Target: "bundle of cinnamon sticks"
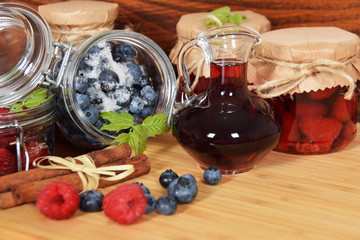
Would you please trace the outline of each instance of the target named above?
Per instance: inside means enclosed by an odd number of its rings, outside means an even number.
[[[71,183],[74,188],[79,192],[81,192],[83,188],[83,184],[78,174],[66,169],[48,169],[37,168],[26,171],[18,172],[0,177],[0,209],[4,209],[35,201],[41,190],[52,181],[65,181]],[[140,176],[149,172],[150,170],[150,163],[146,155],[143,154],[131,157],[131,149],[128,144],[124,144],[118,147],[97,150],[86,154],[93,160],[96,167],[100,167],[122,165],[126,165],[130,164],[134,166],[134,172],[128,176],[120,180],[112,181],[108,181],[100,179],[99,184],[99,188],[108,186],[122,182]]]

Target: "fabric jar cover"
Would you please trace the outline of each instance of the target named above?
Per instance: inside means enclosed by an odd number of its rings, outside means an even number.
[[[350,99],[356,87],[356,82],[360,77],[360,61],[359,57],[360,41],[357,35],[336,27],[297,27],[270,31],[262,34],[263,42],[254,48],[255,56],[250,59],[248,69],[248,82],[253,84],[259,96],[266,98],[277,97],[284,94],[300,93],[321,90],[338,86],[349,86],[348,91],[345,95],[345,99]]]
[[[48,23],[50,27],[55,41],[66,43],[71,43],[75,46],[97,33],[109,31],[114,29],[114,22],[118,15],[118,4],[99,1],[68,1],[64,2],[53,3],[39,6],[38,11],[45,19]]]

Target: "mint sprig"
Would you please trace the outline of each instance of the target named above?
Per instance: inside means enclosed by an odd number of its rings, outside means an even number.
[[[33,92],[24,99],[19,101],[19,102],[14,104],[10,106],[10,112],[17,112],[23,110],[25,109],[23,108],[33,108],[45,102],[49,99],[53,97],[54,96],[49,96],[48,98],[48,89],[44,88],[39,88]]]
[[[226,24],[226,23],[230,23],[236,25],[240,25],[243,19],[246,19],[246,16],[241,15],[237,13],[232,14],[230,8],[230,7],[225,6],[212,11],[207,15],[205,20],[204,22],[205,28],[215,27],[217,28],[222,26]]]
[[[110,123],[102,126],[100,130],[118,131],[127,130],[121,133],[114,139],[113,143],[117,143],[120,145],[127,143],[130,145],[131,149],[133,149],[136,155],[142,154],[146,149],[146,142],[149,137],[154,137],[165,133],[169,131],[167,123],[168,116],[165,114],[155,114],[151,116],[146,117],[141,124],[135,123],[134,118],[131,114],[125,112],[117,113],[113,111],[104,112],[99,115],[104,119],[110,121]]]

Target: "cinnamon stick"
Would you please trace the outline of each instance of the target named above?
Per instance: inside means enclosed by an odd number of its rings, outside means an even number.
[[[25,183],[17,185],[12,188],[12,192],[15,206],[27,203],[36,201],[37,196],[43,188],[53,181],[65,181],[71,183],[74,188],[79,192],[82,191],[83,187],[81,180],[77,173],[71,173],[73,174],[68,174],[51,178],[41,180],[29,183]],[[150,171],[150,162],[145,154],[132,157],[126,159],[122,159],[112,163],[104,165],[102,166],[108,166],[129,164],[133,164],[135,170],[132,174],[127,177],[117,181],[108,181],[101,179],[99,182],[99,188],[108,186],[122,182],[145,174]],[[0,205],[0,209],[6,207]],[[8,208],[14,206],[5,206]]]
[[[23,171],[10,174],[6,175],[0,177],[0,192],[4,191],[9,190],[14,186],[23,183],[28,183],[39,180],[50,178],[57,176],[74,173],[70,170],[52,169],[47,169],[35,168],[27,171]],[[118,147],[114,147],[93,151],[85,154],[92,158],[96,166],[98,167],[104,164],[110,163],[120,159],[128,158],[131,154],[131,149],[128,144],[124,144]]]
[[[0,194],[0,208],[4,209],[9,208],[16,206],[16,204],[14,196],[12,192],[10,190],[9,192],[5,192]]]

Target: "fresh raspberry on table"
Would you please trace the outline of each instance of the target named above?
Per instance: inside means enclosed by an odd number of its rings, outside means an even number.
[[[15,156],[13,155],[11,151],[5,148],[0,147],[0,176],[1,176],[16,172],[17,170],[17,164]]]
[[[137,184],[133,183],[123,184],[119,186],[115,189],[106,195],[103,200],[103,209],[105,214],[112,219],[117,222],[123,224],[131,224],[135,222],[140,219],[145,212],[147,205],[147,199],[141,186]]]
[[[80,201],[80,196],[78,192],[73,188],[71,184],[67,182],[57,181],[53,181],[42,190],[37,197],[36,206],[42,214],[52,219],[61,220],[70,218],[76,211],[78,209]]]

